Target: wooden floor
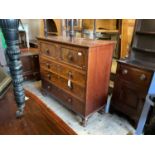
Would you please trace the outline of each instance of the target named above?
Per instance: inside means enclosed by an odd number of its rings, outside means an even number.
[[[35,135],[33,134],[42,135],[75,135],[76,133],[62,120],[53,112],[46,107],[42,102],[41,100],[40,100],[30,92],[26,91],[26,95],[30,98],[26,101],[25,114],[21,119],[16,119],[15,115],[16,109],[16,104],[14,98],[12,87],[1,101],[0,99],[0,134],[3,135]]]

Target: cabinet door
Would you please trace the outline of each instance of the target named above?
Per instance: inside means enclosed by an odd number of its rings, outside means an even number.
[[[23,72],[24,74],[28,74],[33,72],[33,67],[32,69],[33,63],[33,56],[23,56],[22,55],[21,60],[23,67]]]
[[[40,68],[39,61],[39,55],[33,55],[33,63],[32,68],[33,72],[39,72]]]
[[[139,119],[144,103],[145,99],[145,92],[141,91],[141,88],[135,84],[118,78],[117,83],[115,83],[115,86],[112,99],[112,106],[119,111],[127,115],[132,119],[136,121]]]

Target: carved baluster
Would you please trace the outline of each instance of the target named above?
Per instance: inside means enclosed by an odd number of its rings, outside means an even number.
[[[0,22],[0,26],[4,35],[6,41],[7,47],[6,52],[8,56],[9,61],[8,63],[10,70],[11,75],[12,77],[14,89],[14,93],[16,101],[18,108],[18,109],[15,116],[20,117],[23,115],[25,103],[25,96],[24,89],[22,85],[23,81],[22,69],[22,65],[20,59],[20,50],[18,44],[19,43],[18,36],[18,32],[19,20],[15,19],[1,19]]]

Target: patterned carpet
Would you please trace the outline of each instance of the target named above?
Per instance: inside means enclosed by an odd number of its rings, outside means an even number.
[[[130,133],[131,134],[135,132],[135,129],[130,125],[128,121],[114,114],[104,114],[96,113],[88,119],[88,124],[86,127],[82,127],[79,122],[81,119],[80,117],[73,113],[51,97],[47,96],[46,97],[42,95],[40,90],[41,86],[41,82],[40,81],[38,82],[25,82],[24,84],[24,88],[30,91],[42,100],[46,105],[48,107],[53,110],[56,114],[70,126],[77,134],[82,135],[125,135]]]

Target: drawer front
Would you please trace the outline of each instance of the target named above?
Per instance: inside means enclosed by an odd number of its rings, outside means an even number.
[[[58,74],[63,77],[67,79],[71,79],[74,82],[79,84],[80,85],[85,86],[86,82],[86,73],[82,72],[84,73],[79,72],[71,67],[70,67],[66,65],[62,65],[58,63],[56,63],[52,61],[42,58],[40,60],[40,66],[45,69]]]
[[[79,48],[75,48],[68,46],[61,46],[60,49],[60,59],[66,63],[79,67],[83,69],[86,69],[87,65],[87,50],[85,49]]]
[[[67,92],[72,94],[78,98],[83,101],[85,100],[85,88],[78,85],[74,83],[73,82],[63,78],[58,75],[55,74],[51,72],[45,70],[41,68],[41,78],[47,80],[58,87],[64,89],[62,90],[66,90]]]
[[[40,46],[41,54],[42,55],[48,56],[55,59],[59,57],[59,54],[58,45],[54,43],[49,42],[51,43],[40,42]]]
[[[131,81],[136,84],[138,84],[143,87],[145,86],[148,87],[150,83],[152,77],[152,73],[148,71],[146,71],[132,67],[124,65],[120,65],[119,68],[119,76],[125,80],[130,81]]]
[[[83,115],[84,113],[84,107],[85,107],[83,102],[81,102],[67,93],[63,91],[54,85],[45,80],[42,80],[42,85],[43,89],[44,89],[49,93],[50,93],[56,97],[57,99],[61,100],[66,107],[72,110],[77,113],[79,113]]]

